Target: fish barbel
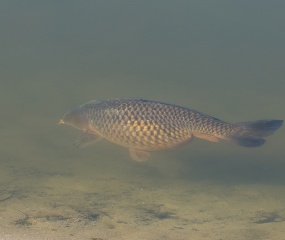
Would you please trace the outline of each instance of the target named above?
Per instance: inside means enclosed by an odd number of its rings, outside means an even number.
[[[103,138],[120,145],[129,148],[130,154],[132,159],[138,161],[145,161],[149,156],[151,151],[155,151],[173,148],[181,144],[189,141],[194,137],[200,138],[214,142],[218,142],[220,139],[229,140],[245,147],[256,147],[260,146],[266,142],[264,138],[274,133],[274,131],[282,126],[284,120],[263,120],[247,122],[229,123],[191,109],[170,104],[136,98],[118,98],[112,99],[93,100],[82,105],[68,113],[61,119],[59,124],[66,124],[82,130],[85,134],[76,142],[76,146],[83,147],[96,142]]]

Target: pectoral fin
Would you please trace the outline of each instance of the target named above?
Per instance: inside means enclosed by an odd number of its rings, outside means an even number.
[[[74,144],[75,146],[79,148],[83,148],[87,146],[95,143],[101,140],[102,138],[102,137],[96,134],[87,132],[83,134]]]
[[[132,160],[139,162],[142,162],[147,160],[150,155],[150,153],[145,151],[131,148],[129,149],[130,155]]]
[[[194,135],[194,136],[199,138],[207,140],[213,142],[219,142],[219,138],[216,137],[211,135],[200,133],[196,133],[192,135]]]

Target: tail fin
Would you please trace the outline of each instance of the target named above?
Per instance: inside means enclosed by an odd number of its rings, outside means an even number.
[[[266,141],[264,138],[274,133],[277,129],[281,127],[283,123],[283,120],[261,120],[257,121],[249,122],[244,122],[236,123],[234,124],[237,129],[237,130],[236,134],[229,137],[229,141],[230,140],[241,146],[246,147],[258,147],[264,144]]]

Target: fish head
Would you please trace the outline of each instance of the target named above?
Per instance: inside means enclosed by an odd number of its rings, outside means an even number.
[[[61,118],[59,124],[65,124],[76,128],[84,131],[87,130],[88,124],[86,119],[80,110],[81,109],[75,109],[65,114],[62,119]]]

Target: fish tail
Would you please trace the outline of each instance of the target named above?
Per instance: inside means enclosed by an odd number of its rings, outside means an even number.
[[[244,147],[258,147],[264,144],[267,141],[263,138],[272,134],[283,125],[283,120],[257,120],[259,121],[244,122],[234,123],[235,132],[236,133],[231,136],[230,135],[228,139],[237,144]]]

